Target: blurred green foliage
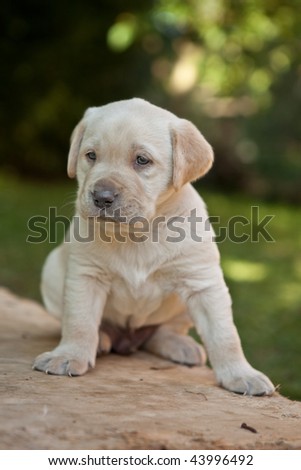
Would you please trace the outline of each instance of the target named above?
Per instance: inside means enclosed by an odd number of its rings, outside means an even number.
[[[301,93],[301,29],[300,0],[148,0],[113,0],[75,0],[71,3],[65,0],[18,0],[14,2],[3,0],[1,22],[2,39],[0,45],[2,61],[0,127],[2,134],[0,145],[1,162],[4,167],[30,176],[57,177],[63,175],[70,133],[86,107],[138,95],[194,121],[210,140],[216,152],[216,165],[206,182],[245,190],[257,195],[282,197],[296,202],[301,199],[300,181],[301,169],[301,122],[300,115]]]

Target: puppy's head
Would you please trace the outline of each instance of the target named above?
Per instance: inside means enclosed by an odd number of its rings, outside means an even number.
[[[77,176],[79,187],[77,203],[77,209],[83,217],[96,216],[113,221],[130,223],[131,219],[138,216],[150,219],[155,215],[157,206],[188,182],[195,180],[205,174],[211,167],[213,160],[212,148],[193,124],[176,116],[141,99],[133,99],[113,103],[97,108],[89,108],[73,132],[68,160],[68,174],[71,178]]]

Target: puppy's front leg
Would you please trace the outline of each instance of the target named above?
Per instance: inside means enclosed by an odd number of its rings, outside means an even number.
[[[265,375],[251,367],[244,355],[236,328],[233,322],[232,316],[231,299],[223,278],[221,271],[218,270],[213,282],[203,290],[190,296],[187,300],[189,312],[199,333],[203,340],[212,366],[215,372],[217,379],[221,386],[231,391],[243,394],[254,395],[271,395],[275,389],[272,383]]]
[[[62,321],[62,335],[60,343],[53,351],[44,353],[38,356],[33,364],[33,368],[50,374],[76,376],[84,374],[90,367],[94,367],[98,342],[98,333],[101,317],[107,296],[105,288],[93,277],[82,275],[67,277],[65,287],[65,306]]]

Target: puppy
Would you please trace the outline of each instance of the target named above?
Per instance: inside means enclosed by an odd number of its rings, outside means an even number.
[[[65,242],[48,255],[42,274],[42,294],[47,311],[62,320],[62,336],[59,345],[52,351],[39,355],[34,362],[35,369],[51,374],[78,376],[94,366],[97,354],[114,350],[120,353],[128,353],[139,348],[175,362],[192,365],[203,365],[206,360],[205,350],[186,334],[192,321],[202,339],[219,384],[226,389],[242,394],[266,395],[273,394],[274,386],[266,376],[252,368],[244,356],[238,334],[232,319],[231,300],[220,266],[218,252],[204,203],[190,183],[205,174],[213,164],[213,149],[193,124],[141,99],[131,99],[89,109],[73,132],[68,160],[68,175],[78,180],[76,212]]]

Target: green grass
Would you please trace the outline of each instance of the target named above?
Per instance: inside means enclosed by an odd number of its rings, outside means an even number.
[[[48,216],[49,207],[57,207],[58,214],[65,215],[70,218],[72,216],[76,191],[76,185],[72,182],[58,184],[38,183],[30,182],[0,174],[0,219],[1,223],[0,230],[0,284],[8,287],[20,295],[40,300],[39,287],[41,267],[46,256],[56,244],[47,242],[41,243],[27,243],[27,237],[36,235],[27,226],[29,219],[34,216]],[[62,240],[63,232],[63,225],[58,223],[58,240]]]
[[[275,383],[281,385],[281,393],[293,399],[301,399],[301,338],[301,233],[300,229],[301,209],[280,204],[269,204],[239,195],[227,194],[206,191],[202,193],[211,215],[222,217],[219,223],[213,223],[217,233],[220,227],[226,227],[231,217],[238,215],[243,216],[250,220],[251,206],[259,206],[259,220],[268,214],[274,215],[273,220],[266,227],[275,241],[269,243],[262,239],[258,242],[235,243],[228,239],[219,244],[225,276],[232,295],[235,321],[239,331],[246,356],[253,366],[265,372]],[[39,287],[40,271],[46,255],[56,245],[47,241],[37,244],[27,242],[27,236],[32,235],[27,226],[28,220],[35,215],[48,216],[49,206],[57,207],[58,215],[72,216],[76,187],[74,182],[56,184],[27,182],[10,176],[0,174],[0,186],[1,190],[0,209],[1,224],[0,233],[0,285],[6,286],[19,295],[40,300]],[[62,239],[63,227],[61,223],[58,240]],[[241,227],[250,233],[250,226]],[[237,228],[237,235],[241,236],[242,230]]]

